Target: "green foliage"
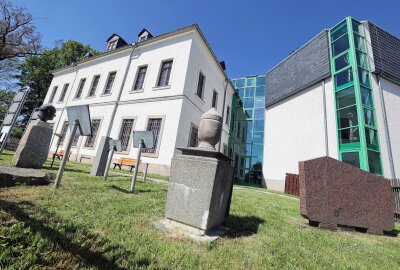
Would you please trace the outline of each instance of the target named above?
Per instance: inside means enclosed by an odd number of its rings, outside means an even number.
[[[62,43],[62,45],[49,50],[44,51],[41,55],[30,56],[26,57],[22,64],[19,67],[20,73],[17,77],[21,86],[28,86],[32,88],[25,104],[22,114],[29,115],[33,109],[41,105],[42,104],[52,80],[53,76],[51,72],[53,70],[61,67],[70,65],[74,62],[82,60],[85,53],[90,50],[92,54],[99,54],[100,52],[91,49],[90,45],[84,45],[76,41],[72,40]]]
[[[20,127],[22,126],[16,126],[18,127],[14,127],[12,130],[11,137],[18,138],[22,138],[22,136],[24,132],[24,128]]]
[[[0,91],[0,121],[1,119],[2,121],[7,113],[9,107],[15,94],[15,93],[11,91],[1,90]]]

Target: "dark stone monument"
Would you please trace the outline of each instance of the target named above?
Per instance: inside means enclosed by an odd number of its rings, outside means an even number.
[[[0,187],[8,187],[15,186],[20,184],[29,185],[49,185],[53,178],[51,174],[43,172],[39,170],[12,167],[8,167],[0,166]]]
[[[381,234],[385,231],[389,232],[394,229],[394,204],[391,192],[391,185],[389,180],[379,176],[362,170],[349,164],[345,163],[329,157],[323,157],[315,159],[299,162],[300,208],[301,215],[309,220],[311,225],[317,225],[322,228],[332,229],[336,230],[338,225],[348,226],[363,229],[367,229],[369,233]]]

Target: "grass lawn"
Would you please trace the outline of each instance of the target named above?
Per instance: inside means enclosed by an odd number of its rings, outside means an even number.
[[[90,166],[69,162],[61,184],[61,188],[55,192],[52,186],[32,187],[22,186],[0,189],[0,269],[136,269],[140,268],[161,269],[400,269],[400,237],[376,236],[354,232],[339,233],[312,228],[306,228],[299,225],[307,222],[299,214],[299,200],[274,194],[263,193],[258,190],[241,188],[234,190],[229,225],[232,229],[231,233],[211,244],[199,243],[183,238],[171,237],[154,228],[153,222],[163,218],[166,200],[167,185],[148,182],[139,182],[137,186],[137,194],[126,193],[130,184],[130,178],[113,174],[107,181],[89,175]],[[2,158],[0,164],[8,164],[13,154],[7,152]],[[400,231],[400,226],[396,223],[396,229]]]

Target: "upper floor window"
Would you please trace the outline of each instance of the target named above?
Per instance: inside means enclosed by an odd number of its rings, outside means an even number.
[[[51,94],[49,101],[49,103],[53,103],[55,97],[58,87],[59,86],[54,86],[54,87]]]
[[[95,95],[98,84],[99,83],[100,75],[95,75],[97,76],[94,76],[90,90],[88,94],[88,97],[94,96]]]
[[[191,127],[189,143],[189,147],[197,147],[198,145],[198,128],[193,125]]]
[[[218,94],[214,89],[212,99],[212,106],[213,108],[217,108],[218,96]]]
[[[103,94],[107,94],[111,93],[112,87],[115,80],[116,74],[116,72],[110,72],[108,76],[108,77],[105,89],[104,90]]]
[[[134,85],[134,89],[132,90],[141,90],[143,89],[144,81],[147,70],[147,65],[145,66],[139,67],[138,70],[136,77],[135,83]]]
[[[168,60],[162,62],[159,76],[157,84],[158,87],[167,86],[169,85],[169,83],[172,67],[173,60]]]
[[[205,77],[203,73],[201,72],[199,72],[198,82],[197,87],[196,95],[202,99],[203,97],[203,93],[205,82]]]
[[[225,122],[229,127],[230,113],[230,108],[231,107],[227,106],[226,115]]]
[[[83,90],[86,80],[86,78],[82,78],[84,79],[81,79],[76,93],[75,98],[75,99],[79,99],[81,97]]]
[[[67,84],[69,83],[65,84],[61,93],[59,100],[59,102],[63,102],[65,98],[67,90],[68,90],[69,84]]]

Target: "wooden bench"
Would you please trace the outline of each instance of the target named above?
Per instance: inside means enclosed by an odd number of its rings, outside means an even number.
[[[53,154],[53,156],[61,160],[65,154],[65,150],[61,150],[57,151],[57,152]],[[68,157],[68,161],[71,155],[72,151],[70,151]]]
[[[119,158],[121,159],[117,162],[114,162],[114,169],[118,166],[121,171],[121,169],[122,166],[129,166],[130,168],[131,173],[133,169],[134,168],[136,163],[136,159],[132,158]]]

